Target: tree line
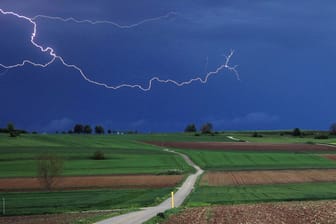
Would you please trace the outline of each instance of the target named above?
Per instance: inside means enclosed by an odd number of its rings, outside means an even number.
[[[208,122],[204,124],[200,127],[199,131],[203,134],[212,134],[213,132],[213,127],[212,123]],[[196,133],[198,131],[195,124],[193,123],[189,124],[188,124],[185,129],[184,132],[191,133]]]
[[[200,127],[199,130],[202,134],[213,134],[213,127],[212,123],[208,122],[207,122]],[[293,131],[285,132],[280,133],[283,135],[285,135],[286,134],[296,136],[301,136],[301,137],[305,135],[304,131],[303,133],[299,128],[294,128]],[[184,132],[189,133],[195,133],[198,131],[196,126],[194,123],[190,123],[192,124],[189,124],[185,127]],[[332,135],[336,135],[336,123],[334,123],[330,126],[329,131],[329,133]],[[253,135],[253,137],[261,137],[263,136],[256,132],[254,132]],[[316,138],[325,138],[324,134],[321,134],[321,133],[317,135]]]
[[[100,134],[106,134],[104,133],[113,134],[136,134],[139,132],[137,131],[113,131],[110,129],[107,130],[107,133],[102,125],[97,125],[92,128],[89,124],[84,124],[86,125],[80,124],[75,124],[73,128],[74,129],[69,130],[68,133],[69,134],[93,134],[91,133]],[[64,135],[67,132],[63,132]]]

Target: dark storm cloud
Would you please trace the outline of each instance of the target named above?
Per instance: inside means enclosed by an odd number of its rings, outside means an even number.
[[[233,48],[237,51],[232,59],[232,64],[238,64],[242,81],[237,81],[232,73],[226,71],[211,79],[207,85],[196,84],[183,88],[155,83],[153,90],[147,93],[126,89],[114,91],[95,86],[83,81],[79,74],[56,63],[45,70],[28,66],[20,69],[7,71],[6,75],[0,76],[0,94],[9,97],[1,102],[0,124],[12,121],[25,128],[35,128],[34,123],[39,124],[40,129],[50,130],[70,126],[69,116],[73,122],[98,123],[107,123],[109,128],[118,130],[137,127],[150,131],[183,130],[185,124],[192,122],[199,124],[208,121],[230,128],[291,128],[302,125],[311,128],[327,127],[334,118],[334,104],[330,103],[335,81],[334,59],[336,55],[335,42],[336,1],[302,0],[298,1],[284,0],[173,0],[169,1],[147,0],[101,0],[97,1],[85,0],[79,1],[57,0],[1,0],[0,7],[29,16],[40,14],[98,20],[110,20],[123,24],[130,24],[148,18],[164,15],[172,10],[178,13],[176,17],[152,23],[130,30],[120,30],[107,26],[94,26],[39,20],[38,41],[45,46],[51,45],[70,62],[78,64],[94,79],[106,81],[110,84],[128,82],[145,84],[149,77],[157,76],[182,80],[204,74],[205,70],[210,71],[223,62],[222,54]],[[1,36],[0,63],[16,63],[26,56],[40,62],[48,59],[45,55],[33,50],[29,42],[31,28],[8,17],[0,17],[0,24],[5,34]],[[264,111],[256,114],[250,111]],[[210,63],[205,66],[207,57]]]

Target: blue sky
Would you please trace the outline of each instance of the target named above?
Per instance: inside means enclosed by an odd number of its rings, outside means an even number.
[[[171,84],[155,83],[151,91],[146,92],[127,88],[113,90],[87,83],[75,70],[65,68],[59,61],[43,69],[28,65],[22,68],[0,71],[0,93],[3,97],[0,104],[0,127],[11,121],[21,128],[49,132],[68,130],[76,123],[101,124],[107,129],[130,129],[148,132],[181,131],[189,123],[195,123],[199,126],[206,122],[212,122],[216,130],[277,129],[291,129],[295,127],[311,129],[328,129],[331,123],[336,121],[335,106],[333,100],[336,80],[334,62],[336,55],[336,2],[331,0],[321,1],[258,0],[206,1],[181,1],[177,0],[165,1],[150,0],[138,1],[107,1],[84,1],[16,0],[1,0],[0,8],[30,17],[40,14],[94,20],[110,20],[124,25],[136,23],[144,19],[161,16],[173,11],[178,15],[125,30],[107,25],[96,25],[68,23],[43,19],[37,20],[38,28],[37,42],[44,46],[50,46],[69,63],[79,65],[91,79],[113,85],[126,83],[146,85],[152,76],[183,81],[199,76],[204,77],[206,73],[214,70],[225,61],[224,55],[234,48],[235,52],[231,60],[232,65],[238,65],[241,80],[237,80],[234,74],[226,70],[211,78],[207,84],[194,83],[188,86],[178,87]],[[2,30],[0,48],[0,64],[16,64],[27,58],[44,64],[50,57],[40,52],[30,44],[31,24],[11,16],[0,16],[0,26]]]

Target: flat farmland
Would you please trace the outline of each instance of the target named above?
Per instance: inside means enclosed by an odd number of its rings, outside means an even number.
[[[5,198],[6,202],[6,215],[10,216],[19,215],[50,214],[95,210],[127,209],[138,208],[149,206],[152,206],[160,202],[165,198],[169,197],[170,193],[174,188],[157,188],[155,189],[102,189],[80,190],[55,191],[47,192],[0,192],[0,198]]]
[[[200,186],[230,186],[251,185],[274,184],[302,183],[325,182],[336,182],[336,169],[326,170],[318,169],[320,170],[282,170],[272,171],[268,170],[252,171],[244,171],[222,172],[208,172],[201,177]]]
[[[204,150],[177,150],[187,155],[204,170],[215,171],[240,170],[284,169],[303,169],[326,168],[336,168],[336,161],[314,153],[303,153],[281,152],[241,152]]]
[[[37,164],[36,159],[40,154],[47,153],[51,153],[59,156],[64,162],[64,169],[62,175],[66,176],[95,175],[126,174],[155,174],[162,173],[172,169],[178,169],[185,172],[190,170],[190,168],[183,160],[180,156],[165,152],[159,149],[143,149],[140,144],[138,149],[117,148],[86,148],[54,147],[26,148],[22,147],[6,148],[0,148],[1,157],[0,160],[0,177],[32,177],[36,176]],[[102,151],[105,154],[106,160],[96,160],[92,159],[92,156],[96,150]]]
[[[317,182],[317,183],[281,184],[263,185],[251,185],[229,186],[198,186],[188,200],[186,205],[193,206],[209,205],[220,204],[231,204],[254,203],[278,201],[311,200],[315,200],[336,199],[336,182],[326,183]]]
[[[285,143],[262,143],[240,142],[158,142],[152,141],[154,142],[148,142],[154,145],[159,145],[165,147],[171,148],[186,149],[192,149],[215,150],[240,151],[261,151],[267,152],[278,151],[283,152],[281,151],[290,152],[331,152],[336,153],[336,147],[327,145],[307,144],[297,143],[293,144]]]
[[[327,224],[336,223],[336,201],[319,201],[315,202],[293,202],[271,203],[250,204],[244,205],[216,206],[210,207],[188,208],[180,213],[172,216],[166,221],[162,223],[167,224],[173,224],[177,223],[182,224],[187,224],[191,223],[196,224],[238,224],[236,223],[245,224],[250,224],[254,223],[259,224],[276,224],[280,223],[293,224],[302,223],[309,224],[314,223]]]
[[[96,220],[98,220],[104,217],[108,218],[108,217],[119,214],[118,212],[106,211],[100,211],[102,212],[72,213],[59,214],[39,215],[14,216],[0,217],[0,224],[83,224],[92,223]]]
[[[158,188],[173,187],[179,184],[183,180],[184,176],[182,175],[115,175],[111,176],[85,176],[65,177],[61,177],[55,178],[55,183],[53,186],[53,190],[76,189],[105,188],[123,189],[142,188]],[[35,178],[0,178],[0,191],[20,191],[45,190],[39,179]]]
[[[325,155],[320,155],[326,158],[331,160],[335,160],[336,162],[336,154],[329,154]]]
[[[16,138],[11,138],[6,135],[0,135],[0,198],[4,198],[6,202],[6,216],[49,214],[96,210],[124,209],[129,210],[158,204],[168,197],[170,193],[183,179],[185,174],[193,170],[179,155],[163,151],[160,147],[149,145],[136,140],[141,136],[85,135],[22,135]],[[56,182],[51,191],[43,191],[37,177],[37,160],[38,156],[46,153],[57,155],[63,162],[63,170],[60,177],[56,177]],[[96,160],[92,158],[96,151],[104,152],[105,160]],[[182,175],[164,175],[175,169]]]

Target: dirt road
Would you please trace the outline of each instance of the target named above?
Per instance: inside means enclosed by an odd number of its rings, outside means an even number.
[[[153,207],[144,208],[139,211],[133,212],[119,216],[114,217],[95,223],[98,224],[140,224],[146,221],[155,216],[159,213],[163,212],[171,208],[171,198],[169,198],[157,206]],[[197,179],[204,171],[190,160],[190,158],[183,154],[172,151],[167,149],[165,150],[174,153],[179,154],[188,164],[194,168],[197,172],[189,176],[175,194],[175,207],[180,206],[193,189]]]

